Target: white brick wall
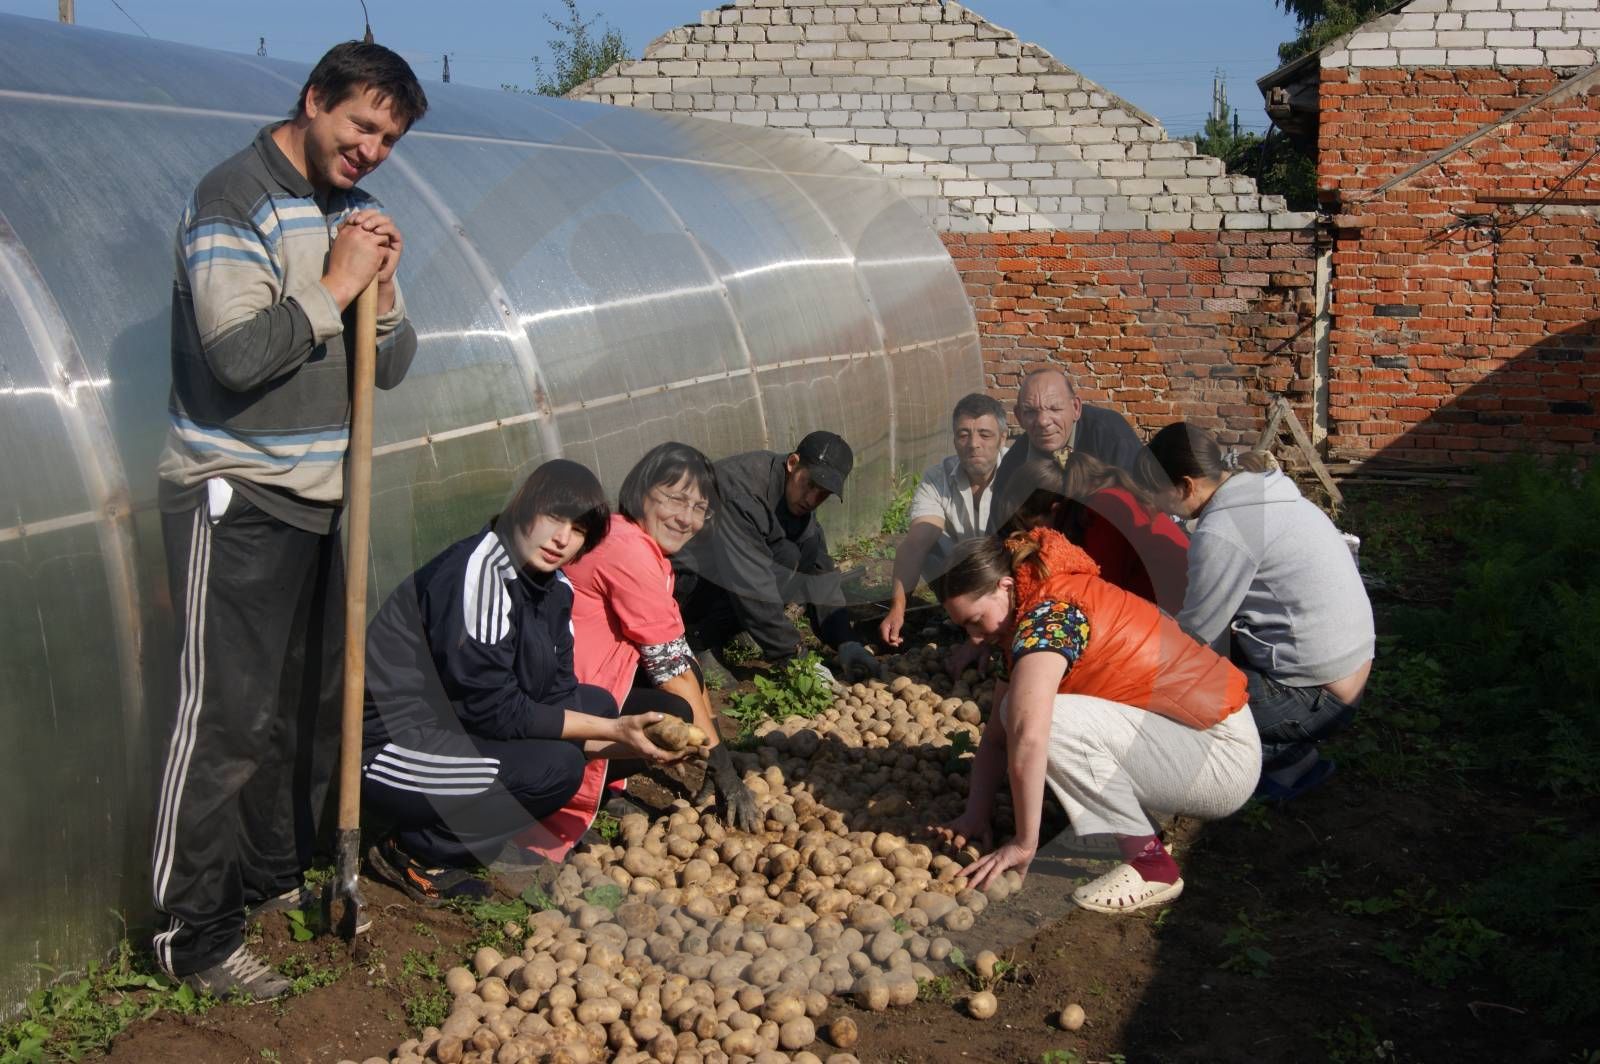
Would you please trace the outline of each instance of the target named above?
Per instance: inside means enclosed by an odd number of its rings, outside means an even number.
[[[1586,67],[1600,60],[1600,0],[1415,0],[1399,9],[1368,23],[1342,40],[1332,42],[1321,58],[1322,67],[1496,67],[1507,68]]]
[[[1173,142],[1154,119],[1059,63],[1053,56],[954,2],[869,0],[738,0],[724,8],[703,13],[699,24],[673,29],[647,46],[641,59],[617,65],[570,95],[621,105],[687,112],[714,119],[779,128],[829,141],[897,182],[937,227],[955,231],[1298,228],[1311,225],[1311,216],[1289,212],[1278,197],[1260,197],[1250,179],[1225,175],[1220,161],[1197,155],[1191,141]]]

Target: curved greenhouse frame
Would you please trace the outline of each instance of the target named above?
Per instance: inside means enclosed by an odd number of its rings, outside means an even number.
[[[371,588],[378,598],[429,555],[497,510],[518,473],[555,454],[588,463],[612,489],[648,446],[674,437],[717,457],[760,446],[784,450],[815,427],[840,431],[858,453],[845,507],[829,507],[833,535],[874,528],[897,469],[916,471],[948,449],[948,411],[960,395],[983,387],[975,321],[942,242],[886,182],[837,150],[815,140],[684,117],[451,86],[430,86],[433,109],[368,183],[407,234],[401,281],[421,344],[409,379],[377,400]],[[155,492],[169,381],[169,306],[176,218],[196,180],[293,104],[306,67],[0,16],[0,523],[0,706],[9,733],[0,783],[0,849],[30,862],[0,905],[0,999],[15,1001],[39,979],[35,965],[81,966],[122,934],[112,913],[147,914],[146,855],[160,753],[173,710],[174,653]]]

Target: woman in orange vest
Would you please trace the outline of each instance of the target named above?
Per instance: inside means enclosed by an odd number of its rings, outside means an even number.
[[[953,621],[974,640],[1001,648],[1006,671],[974,761],[965,813],[934,831],[956,846],[974,844],[985,854],[965,871],[969,883],[980,890],[1008,868],[1025,874],[1038,848],[1044,785],[1049,782],[1078,835],[1114,835],[1124,863],[1073,892],[1074,902],[1093,911],[1122,913],[1168,902],[1181,894],[1184,881],[1151,825],[1151,813],[1214,819],[1232,814],[1250,798],[1260,771],[1260,740],[1247,707],[1244,676],[1224,658],[1192,639],[1154,605],[1101,579],[1095,561],[1056,531],[1039,527],[1000,543],[990,537],[961,544],[935,590]],[[991,811],[1003,777],[1010,780],[1017,834],[994,849]]]

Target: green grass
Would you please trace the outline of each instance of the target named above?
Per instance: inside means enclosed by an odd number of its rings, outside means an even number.
[[[893,493],[880,521],[880,534],[886,537],[903,536],[909,527],[909,511],[914,494],[920,478],[916,473],[902,469],[897,470],[893,478]]]

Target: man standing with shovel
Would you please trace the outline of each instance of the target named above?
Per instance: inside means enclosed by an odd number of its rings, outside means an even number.
[[[351,409],[352,314],[357,297],[376,281],[376,385],[394,388],[409,369],[417,345],[394,277],[403,246],[400,230],[356,183],[379,166],[428,105],[407,62],[381,45],[350,42],[331,49],[309,74],[292,119],[263,128],[252,144],[201,179],[179,225],[172,307],[171,429],[159,465],[163,533],[180,651],[179,700],[160,788],[153,854],[153,899],[168,925],[153,938],[162,969],[200,991],[264,1000],[283,994],[290,984],[244,946],[246,909],[299,908],[309,902],[301,890],[338,746],[345,575],[337,527],[345,496]]]

